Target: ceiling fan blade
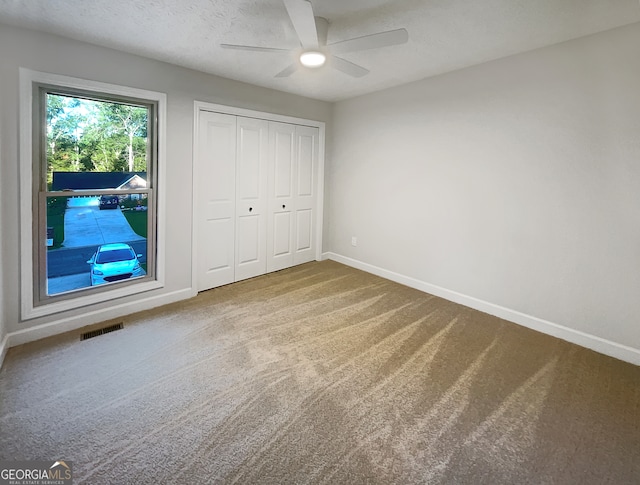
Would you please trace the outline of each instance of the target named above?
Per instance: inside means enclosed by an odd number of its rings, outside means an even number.
[[[244,45],[224,44],[220,44],[220,47],[227,49],[231,49],[247,51],[264,52],[288,52],[288,49],[274,48],[269,47],[249,46]]]
[[[278,78],[288,77],[296,71],[298,67],[297,63],[295,63],[290,65],[286,68],[277,74],[274,76]]]
[[[398,29],[364,36],[346,40],[329,45],[331,52],[339,54],[389,46],[403,44],[408,41],[408,33],[406,29]]]
[[[369,73],[370,71],[358,65],[344,59],[336,56],[331,56],[331,65],[338,70],[353,77],[361,77]]]
[[[309,0],[283,0],[284,4],[301,44],[304,49],[318,49],[318,39],[312,6]]]

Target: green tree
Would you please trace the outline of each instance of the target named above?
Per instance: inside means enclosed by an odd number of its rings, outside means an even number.
[[[48,182],[51,182],[51,172],[56,171],[76,171],[80,169],[80,137],[87,122],[87,118],[80,109],[81,103],[80,99],[57,95],[47,95],[47,140]]]
[[[100,105],[100,119],[106,128],[114,135],[117,133],[124,135],[126,146],[127,167],[129,172],[135,171],[136,167],[136,158],[144,158],[144,170],[146,170],[147,159],[146,146],[148,113],[146,108],[113,103],[104,103]]]
[[[146,171],[148,154],[147,145],[147,130],[148,110],[143,107],[50,94],[47,98],[47,146],[48,182],[51,183],[52,171],[94,171],[101,172]]]

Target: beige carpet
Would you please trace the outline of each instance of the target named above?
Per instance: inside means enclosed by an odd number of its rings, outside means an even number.
[[[0,459],[61,459],[73,461],[76,483],[161,484],[249,483],[272,484],[320,483],[619,484],[640,483],[640,368],[333,262],[308,264],[206,292],[194,299],[123,319],[125,329],[80,342],[78,332],[10,349],[0,376]]]

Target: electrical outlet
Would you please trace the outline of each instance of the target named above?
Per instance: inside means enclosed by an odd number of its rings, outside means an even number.
[[[351,241],[351,245],[355,247],[357,246],[357,238],[356,236],[352,236]]]

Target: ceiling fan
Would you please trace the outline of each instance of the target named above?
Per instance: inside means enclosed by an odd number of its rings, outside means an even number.
[[[286,9],[301,44],[303,50],[299,57],[300,64],[306,67],[315,68],[320,67],[326,63],[328,54],[330,54],[329,62],[331,66],[340,71],[354,77],[361,77],[369,73],[367,69],[335,55],[389,46],[403,44],[408,41],[408,32],[404,28],[367,35],[342,41],[327,45],[328,21],[321,17],[314,17],[312,6],[310,0],[283,0]],[[259,52],[289,52],[289,49],[228,44],[221,44],[222,48]],[[278,73],[274,77],[287,77],[294,73],[300,66],[295,62]]]

